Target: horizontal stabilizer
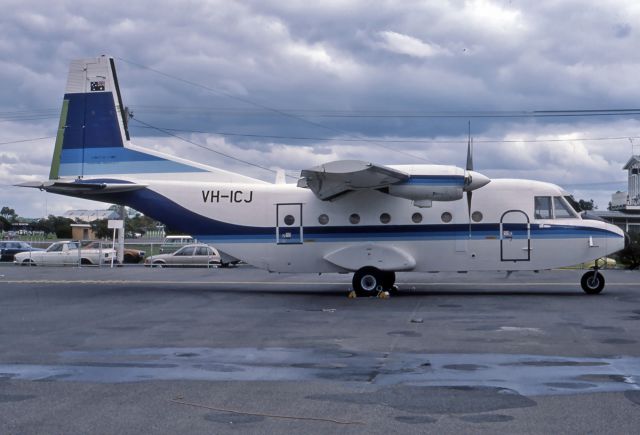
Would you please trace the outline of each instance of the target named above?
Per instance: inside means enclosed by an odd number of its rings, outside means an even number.
[[[301,176],[297,186],[311,189],[316,196],[323,200],[328,200],[348,191],[367,189],[379,189],[409,179],[409,175],[401,171],[367,162],[355,160],[342,160],[331,162],[301,171]]]
[[[99,182],[87,182],[77,181],[71,182],[47,181],[45,182],[29,182],[17,184],[16,186],[25,187],[37,188],[48,192],[64,194],[70,194],[73,196],[78,196],[84,194],[90,194],[92,195],[124,192],[138,190],[149,186],[145,184],[125,183]]]

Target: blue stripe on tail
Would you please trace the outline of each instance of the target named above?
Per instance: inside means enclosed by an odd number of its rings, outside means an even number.
[[[107,174],[175,173],[194,172],[207,172],[202,169],[125,147],[112,92],[96,92],[92,93],[81,93],[65,94],[64,99],[68,101],[68,109],[63,138],[62,149],[60,155],[59,176],[89,176]]]

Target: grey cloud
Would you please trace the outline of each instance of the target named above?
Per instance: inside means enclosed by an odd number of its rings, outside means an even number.
[[[364,158],[371,156],[385,163],[413,163],[404,152],[412,153],[436,163],[464,164],[467,118],[339,118],[318,116],[318,112],[400,112],[413,114],[426,112],[614,108],[634,107],[640,96],[640,85],[635,78],[639,65],[635,53],[638,41],[631,24],[640,18],[633,1],[619,3],[615,8],[597,1],[511,2],[480,0],[441,2],[381,2],[372,7],[368,1],[330,1],[314,4],[300,0],[196,1],[180,4],[168,0],[126,3],[70,0],[51,3],[7,0],[0,21],[0,112],[59,108],[69,59],[108,53],[217,90],[213,93],[117,60],[125,103],[134,107],[137,118],[161,127],[278,136],[421,139],[425,143],[382,143],[386,148],[374,144],[233,136],[193,135],[196,140],[291,169],[299,169],[311,156]],[[629,155],[629,146],[622,140],[603,146],[601,142],[565,143],[477,144],[477,165],[495,175],[546,177],[550,181],[584,183],[594,179],[607,180],[625,177],[619,167]],[[600,118],[473,119],[472,126],[476,138],[561,137],[577,132],[584,136],[638,136],[638,119]],[[131,128],[137,143],[159,143],[181,153],[218,163],[213,154],[167,138],[133,123]],[[0,134],[0,141],[28,137],[33,130],[54,135],[58,115]],[[15,157],[21,162],[34,157],[34,166],[13,165],[15,171],[39,171],[46,176],[50,150],[36,152]],[[385,46],[383,36],[396,34],[413,39],[394,39],[395,47]],[[288,111],[295,116],[284,117],[259,106]],[[457,144],[432,144],[435,139],[456,140]],[[253,105],[223,94],[229,94],[257,103]],[[428,55],[431,46],[438,55]]]

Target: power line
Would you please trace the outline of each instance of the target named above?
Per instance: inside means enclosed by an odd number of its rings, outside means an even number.
[[[227,97],[280,115],[286,117],[294,119],[314,126],[332,131],[337,133],[344,134],[364,140],[387,150],[406,155],[413,158],[427,162],[427,159],[399,150],[395,150],[365,138],[362,138],[345,131],[324,125],[287,112],[258,103],[248,99],[237,96],[227,92],[218,90],[205,85],[174,76],[141,64],[118,57],[117,59],[138,67],[154,72],[165,77],[179,81],[183,83],[209,91],[213,93]]]
[[[274,173],[277,173],[277,171],[267,167],[245,160],[230,155],[213,149],[200,144],[173,133],[165,129],[158,127],[152,125],[140,120],[136,118],[132,118],[132,120],[142,124],[150,128],[161,132],[169,136],[174,137],[178,139],[206,150],[236,161],[258,168]],[[296,177],[288,176],[294,178]]]
[[[55,138],[57,136],[47,136],[43,137],[18,140],[6,142],[1,142],[0,145],[5,145],[18,143],[29,142],[37,141],[47,139]]]
[[[273,139],[308,140],[323,141],[360,142],[366,141],[362,139],[340,138],[332,138],[303,136],[268,135],[202,130],[193,130],[170,128],[165,128],[165,130],[187,133],[206,134],[211,134],[223,136],[232,136]],[[576,138],[566,139],[492,139],[478,140],[474,139],[474,143],[534,143],[557,142],[592,141],[619,140],[640,139],[640,136],[621,136],[619,137]],[[442,144],[455,144],[466,143],[466,139],[454,140],[431,140],[409,139],[381,139],[377,138],[375,142],[396,143]],[[137,128],[149,128],[142,126],[137,126]]]

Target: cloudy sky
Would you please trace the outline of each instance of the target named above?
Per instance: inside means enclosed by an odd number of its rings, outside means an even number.
[[[426,162],[464,166],[468,121],[475,137],[475,169],[491,177],[531,178],[559,183],[579,198],[594,200],[604,210],[613,191],[626,189],[626,174],[621,169],[634,149],[640,154],[640,115],[558,116],[529,116],[532,111],[635,109],[640,106],[640,28],[640,3],[634,0],[521,1],[517,0],[403,1],[326,0],[318,3],[299,0],[131,1],[125,6],[120,2],[3,0],[0,30],[0,205],[10,205],[22,216],[37,217],[74,208],[104,208],[99,204],[11,186],[16,182],[47,179],[69,60],[107,54],[115,57],[125,105],[135,112],[131,126],[132,142],[271,181],[273,173],[221,157],[217,151],[294,175],[301,169],[333,159],[355,158],[390,164]],[[147,126],[170,129],[176,138]]]

